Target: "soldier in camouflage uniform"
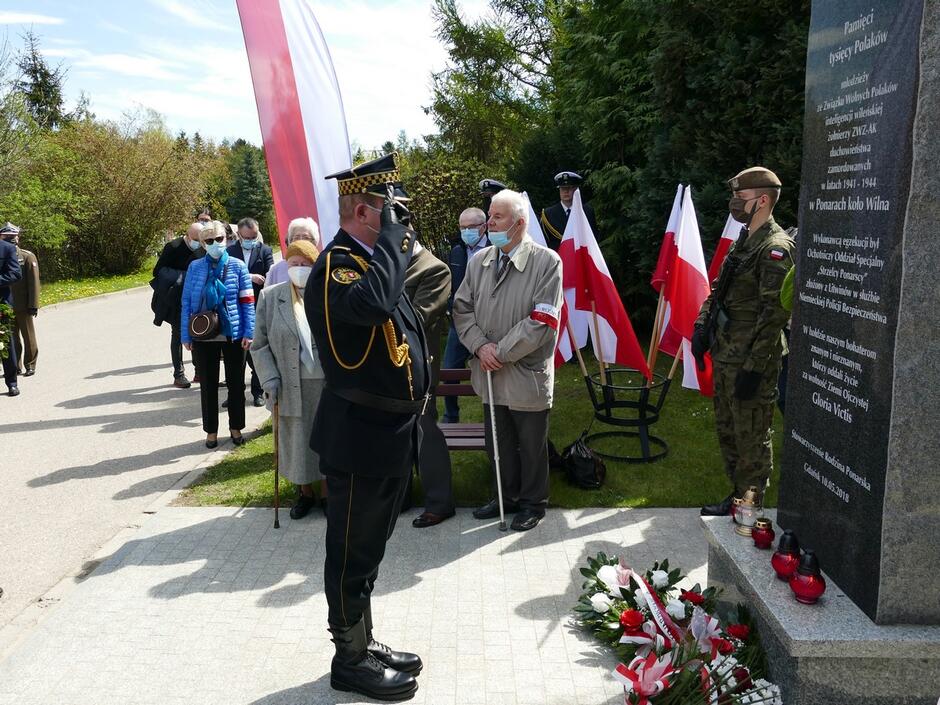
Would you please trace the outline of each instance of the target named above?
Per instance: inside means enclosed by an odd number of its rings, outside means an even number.
[[[733,486],[733,492],[719,503],[702,507],[701,515],[728,515],[735,497],[741,497],[750,485],[763,493],[772,470],[771,431],[778,374],[785,343],[781,332],[789,317],[780,300],[780,291],[784,278],[793,265],[794,240],[776,223],[772,215],[782,184],[774,173],[762,167],[752,167],[741,172],[728,182],[733,194],[729,207],[732,215],[746,226],[724,262],[717,283],[701,308],[692,342],[692,351],[700,367],[704,366],[706,352],[710,351],[713,364],[714,402],[718,439],[728,476]]]

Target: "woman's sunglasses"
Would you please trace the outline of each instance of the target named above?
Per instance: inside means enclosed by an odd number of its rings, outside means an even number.
[[[215,237],[207,237],[203,239],[206,244],[214,242],[219,243],[224,243],[226,239],[224,235],[222,235]]]

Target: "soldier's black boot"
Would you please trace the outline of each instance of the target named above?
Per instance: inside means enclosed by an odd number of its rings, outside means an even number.
[[[368,649],[371,654],[380,661],[391,668],[417,677],[422,669],[423,665],[419,656],[413,653],[396,651],[377,641],[373,637],[373,626],[371,612],[371,606],[363,612],[363,622],[365,626]]]
[[[726,516],[730,514],[733,504],[734,495],[733,493],[718,503],[703,506],[700,511],[700,515],[705,516]]]
[[[411,675],[391,668],[376,658],[369,650],[364,621],[360,620],[357,624],[351,627],[341,627],[329,625],[336,651],[331,666],[331,687],[336,690],[358,693],[381,701],[398,701],[410,699],[417,690],[418,684]]]

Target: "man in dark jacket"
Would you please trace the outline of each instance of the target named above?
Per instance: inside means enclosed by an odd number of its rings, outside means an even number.
[[[540,221],[545,241],[548,247],[557,251],[563,237],[573,202],[574,193],[580,186],[583,181],[582,177],[576,173],[569,171],[562,171],[554,177],[555,184],[559,191],[559,202],[542,211]],[[584,211],[592,231],[599,242],[603,238],[598,231],[594,210],[590,203],[583,202]]]
[[[183,361],[181,337],[181,299],[185,277],[190,262],[205,255],[199,236],[203,226],[198,222],[193,222],[188,228],[186,234],[167,243],[158,259],[153,271],[153,279],[150,284],[154,291],[152,306],[155,315],[154,324],[160,326],[165,320],[171,324],[171,336],[170,347],[175,387],[188,388],[192,385],[186,376]]]
[[[11,240],[20,232],[18,228],[8,221],[0,230],[0,303],[6,304],[12,308],[13,300],[11,285],[19,281],[22,277],[15,247]],[[17,358],[11,335],[9,343],[4,350],[0,352],[5,382],[8,388],[8,396],[14,397],[20,394],[17,383]],[[10,321],[11,329],[14,322]]]
[[[451,290],[448,302],[448,312],[452,310],[453,297],[463,280],[469,260],[477,253],[490,246],[486,235],[486,215],[480,208],[467,208],[459,216],[460,239],[452,246],[448,263],[451,274]],[[444,369],[459,369],[464,367],[470,356],[469,352],[460,342],[453,324],[451,322],[445,348],[443,364]],[[457,397],[447,396],[445,402],[444,423],[459,423],[459,405]]]
[[[430,384],[429,355],[421,319],[404,293],[406,270],[413,252],[415,234],[400,222],[408,215],[387,193],[400,180],[396,154],[392,154],[332,176],[338,180],[340,229],[316,262],[305,290],[305,310],[326,377],[311,436],[310,448],[318,453],[328,489],[324,579],[330,629],[336,652],[332,661],[330,683],[334,689],[357,692],[381,700],[406,700],[415,692],[422,661],[417,655],[390,649],[373,638],[371,598],[388,541],[394,529],[415,460],[420,419],[428,400]]]
[[[18,372],[24,376],[34,375],[39,350],[33,320],[38,314],[41,286],[38,261],[34,253],[19,247],[19,234],[12,239],[17,251],[18,263],[21,269],[22,278],[13,285],[13,306],[16,320],[14,340],[18,362]]]
[[[227,248],[228,255],[246,262],[252,282],[256,306],[268,272],[273,265],[273,253],[271,248],[262,242],[257,221],[252,218],[244,218],[239,221],[238,226],[239,241]],[[263,389],[254,368],[253,360],[249,351],[246,355],[246,363],[251,369],[251,390],[254,406],[259,407],[264,406]]]

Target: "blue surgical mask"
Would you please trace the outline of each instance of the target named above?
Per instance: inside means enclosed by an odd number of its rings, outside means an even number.
[[[198,240],[187,240],[187,244],[189,248],[193,251],[199,250],[202,245]]]
[[[225,244],[213,242],[208,245],[203,245],[206,251],[208,256],[214,259],[219,259],[225,251]]]
[[[242,239],[241,244],[244,249],[249,250],[253,249],[259,246],[260,242],[256,237],[255,239]]]
[[[461,239],[467,246],[472,248],[480,241],[481,237],[478,228],[465,228],[461,230]]]
[[[491,230],[488,234],[489,242],[497,248],[501,248],[509,244],[510,240],[509,231],[495,232]]]

